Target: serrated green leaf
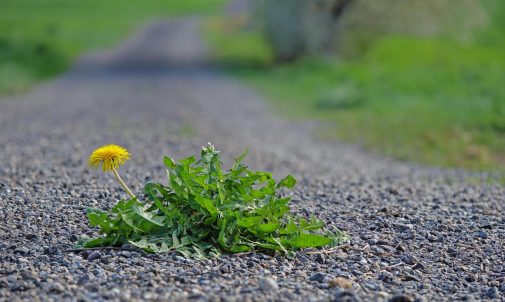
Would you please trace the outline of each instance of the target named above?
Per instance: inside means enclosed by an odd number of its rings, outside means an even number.
[[[284,187],[288,188],[292,188],[296,185],[297,181],[296,180],[293,176],[289,175],[288,175],[279,182],[277,186],[279,188]]]
[[[231,247],[230,251],[234,253],[248,252],[251,251],[252,248],[250,246],[244,245],[236,245],[232,247]]]
[[[264,218],[260,216],[255,216],[251,217],[247,217],[241,218],[237,220],[237,225],[245,228],[249,228],[258,225]]]
[[[178,248],[175,250],[179,253],[180,253],[187,258],[191,258],[189,257],[193,256],[192,252],[190,251],[188,247],[182,246]]]
[[[288,240],[287,243],[291,246],[297,248],[298,248],[321,247],[329,244],[332,243],[332,240],[326,236],[315,234],[300,234]]]
[[[197,195],[198,196],[190,196],[189,200],[190,204],[196,205],[194,207],[195,210],[203,209],[213,217],[217,215],[218,211],[216,207],[214,205],[212,200],[210,199],[205,198],[201,196]]]
[[[146,212],[143,208],[138,206],[134,206],[133,208],[132,206],[132,211],[138,215],[139,217],[148,222],[154,225],[162,227],[164,226],[163,221],[167,218],[163,216],[158,216],[151,212]]]
[[[249,150],[247,147],[242,154],[237,158],[235,159],[235,163],[233,167],[232,166],[232,170],[236,170],[239,169],[242,162],[248,154]]]
[[[168,156],[164,156],[163,160],[165,165],[168,169],[172,169],[175,168],[176,165],[174,160],[170,157]]]
[[[92,248],[102,246],[112,245],[114,241],[114,238],[104,237],[101,237],[93,239],[85,238],[80,238],[76,246],[78,248]]]
[[[288,221],[280,231],[280,234],[283,235],[291,235],[299,233],[300,231],[299,227],[290,219]]]
[[[256,228],[259,232],[264,233],[271,233],[279,229],[280,225],[280,223],[278,222],[269,222],[271,223],[266,223],[258,225]]]
[[[174,231],[172,234],[172,247],[175,248],[181,247],[182,245],[179,240],[177,235],[177,231]]]
[[[91,226],[99,226],[101,230],[102,233],[108,233],[112,231],[114,227],[114,223],[109,219],[109,217],[108,213],[97,209],[88,208],[86,212],[88,220],[89,220]]]
[[[324,226],[324,222],[321,220],[314,217],[311,217],[311,218],[310,222],[303,218],[299,219],[299,226],[301,230],[308,231],[318,230],[322,228]]]

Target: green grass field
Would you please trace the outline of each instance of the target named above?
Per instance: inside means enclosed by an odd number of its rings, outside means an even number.
[[[478,35],[475,41],[464,44],[445,38],[425,38],[389,35],[383,36],[362,57],[346,60],[339,60],[335,58],[311,58],[287,65],[274,65],[272,53],[258,31],[248,29],[235,20],[214,19],[208,23],[205,30],[215,50],[215,55],[231,73],[241,78],[264,93],[280,111],[294,118],[318,119],[324,121],[320,134],[326,137],[344,139],[398,158],[439,166],[462,167],[474,170],[505,170],[505,43],[504,17],[496,16],[492,25]],[[500,12],[505,12],[505,7],[502,3]]]
[[[111,46],[132,31],[135,27],[149,19],[198,13],[212,13],[222,6],[225,0],[151,0],[147,1],[115,0],[2,0],[0,6],[0,75],[0,94],[11,93],[24,89],[35,82],[52,76],[66,69],[76,56],[88,49]]]

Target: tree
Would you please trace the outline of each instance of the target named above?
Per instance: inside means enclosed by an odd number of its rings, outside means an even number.
[[[386,33],[396,33],[421,36],[442,34],[465,40],[471,39],[476,28],[482,27],[487,21],[486,11],[479,0],[459,0],[456,5],[455,0],[291,0],[256,0],[258,5],[264,34],[271,45],[279,62],[290,62],[306,55],[317,55],[331,52],[337,49],[347,55],[354,55],[363,52],[378,37]]]

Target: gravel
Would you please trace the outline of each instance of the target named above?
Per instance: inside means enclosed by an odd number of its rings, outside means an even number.
[[[0,301],[104,301],[170,300],[175,301],[407,301],[505,300],[505,187],[483,181],[494,176],[423,167],[394,161],[341,142],[321,141],[311,135],[314,124],[285,121],[271,114],[268,107],[257,94],[206,64],[206,51],[197,34],[197,22],[188,19],[150,24],[117,49],[88,55],[78,62],[72,71],[25,94],[0,101],[0,286]],[[132,160],[120,169],[120,174],[139,193],[145,180],[164,181],[162,156],[166,154],[179,158],[196,153],[210,140],[220,149],[227,164],[247,146],[251,151],[247,161],[253,168],[272,170],[277,177],[290,173],[299,179],[296,189],[284,194],[291,196],[293,211],[300,215],[316,215],[331,227],[346,230],[353,240],[337,249],[302,251],[292,260],[281,256],[251,253],[198,261],[187,259],[173,253],[148,255],[130,247],[76,252],[71,250],[80,236],[97,236],[96,230],[88,225],[85,215],[86,207],[107,209],[126,195],[109,175],[87,168],[87,156],[99,145],[114,143],[127,147],[133,155]]]

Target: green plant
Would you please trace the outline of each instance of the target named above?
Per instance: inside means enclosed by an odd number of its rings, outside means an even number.
[[[210,144],[202,149],[201,158],[197,161],[193,156],[180,160],[178,164],[168,157],[163,158],[167,169],[168,185],[150,182],[145,185],[144,190],[146,201],[140,201],[136,198],[120,201],[108,212],[90,208],[87,213],[91,226],[98,226],[105,236],[93,239],[81,239],[78,246],[84,248],[100,246],[118,246],[128,243],[149,252],[177,251],[187,257],[204,258],[210,256],[219,256],[223,251],[234,253],[264,250],[278,251],[288,256],[293,256],[295,251],[304,248],[337,245],[349,239],[346,234],[338,230],[334,232],[325,229],[322,221],[314,217],[309,219],[291,216],[288,204],[290,197],[278,197],[278,190],[282,188],[292,188],[296,183],[295,178],[289,175],[277,183],[270,173],[251,171],[242,162],[246,155],[247,151],[238,158],[232,168],[226,174],[222,169],[219,152]]]

